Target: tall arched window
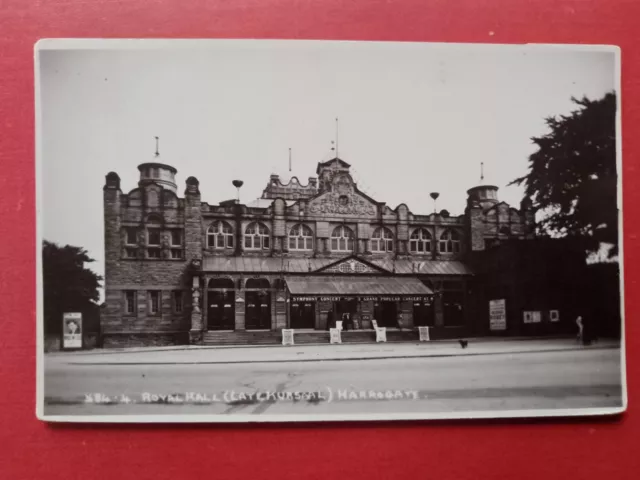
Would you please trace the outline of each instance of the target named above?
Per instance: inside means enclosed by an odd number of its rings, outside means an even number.
[[[440,238],[439,247],[440,252],[447,253],[460,253],[460,236],[458,232],[454,230],[447,230],[443,232]]]
[[[430,253],[432,248],[431,244],[432,236],[425,228],[419,228],[414,230],[410,238],[410,251],[414,253]]]
[[[289,236],[289,250],[313,250],[313,233],[310,227],[302,224],[298,224],[293,227],[290,231]]]
[[[207,247],[219,249],[229,248],[233,248],[234,244],[233,228],[225,221],[216,221],[207,229]]]
[[[371,250],[374,252],[393,252],[393,235],[391,231],[387,228],[383,227],[378,227],[374,232],[371,239]]]
[[[270,249],[270,233],[268,228],[262,223],[255,222],[248,225],[245,231],[245,248],[254,250],[263,249]]]
[[[339,226],[334,229],[331,238],[331,251],[353,251],[354,247],[354,236],[353,231],[349,228],[345,226]]]

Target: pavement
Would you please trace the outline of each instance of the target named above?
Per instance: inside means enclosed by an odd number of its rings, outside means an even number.
[[[467,348],[462,348],[458,341],[406,342],[389,343],[302,345],[284,346],[280,345],[235,347],[227,346],[197,346],[136,348],[112,350],[96,349],[87,351],[47,353],[44,361],[49,364],[100,365],[181,364],[222,364],[245,363],[299,362],[362,360],[376,359],[467,356],[526,353],[620,348],[619,342],[614,340],[601,340],[591,346],[584,346],[569,338],[543,339],[539,338],[493,339],[469,339]]]
[[[621,411],[625,404],[621,350],[611,341],[584,348],[568,340],[532,341],[515,342],[471,342],[465,350],[451,343],[351,345],[251,348],[216,348],[135,352],[47,355],[44,364],[44,414],[55,420],[104,421],[207,421],[357,420],[390,418],[450,418],[476,416],[518,416],[582,414]]]

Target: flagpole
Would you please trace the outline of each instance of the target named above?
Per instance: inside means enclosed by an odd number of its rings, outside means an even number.
[[[339,158],[338,144],[339,132],[339,121],[337,117],[336,116],[335,122],[336,120],[336,130],[335,134],[336,150],[336,158]]]

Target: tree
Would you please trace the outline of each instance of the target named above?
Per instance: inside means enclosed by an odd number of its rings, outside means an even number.
[[[64,312],[81,312],[85,321],[85,330],[90,329],[87,320],[94,322],[99,310],[98,306],[100,282],[103,278],[84,266],[94,261],[83,248],[67,245],[63,247],[45,240],[42,251],[44,320],[44,328],[45,334],[59,334],[62,330],[62,316]]]
[[[551,117],[545,119],[550,131],[544,136],[531,138],[539,149],[529,157],[529,173],[514,180],[511,184],[525,184],[525,194],[532,202],[535,209],[542,214],[538,224],[541,233],[555,236],[572,237],[588,251],[597,251],[602,244],[614,244],[609,255],[617,255],[618,230],[616,151],[616,111],[617,105],[615,93],[608,93],[598,101],[585,98],[571,100],[580,107],[567,116]]]

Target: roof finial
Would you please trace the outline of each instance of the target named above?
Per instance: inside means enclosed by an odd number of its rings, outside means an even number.
[[[157,136],[153,137],[155,138],[156,146],[155,157],[158,157],[159,155],[159,137]]]
[[[292,170],[292,155],[291,148],[289,148],[289,172],[293,171]]]
[[[484,163],[482,161],[480,165],[481,167],[481,174],[480,178],[481,182],[484,181],[484,174],[483,167]]]

